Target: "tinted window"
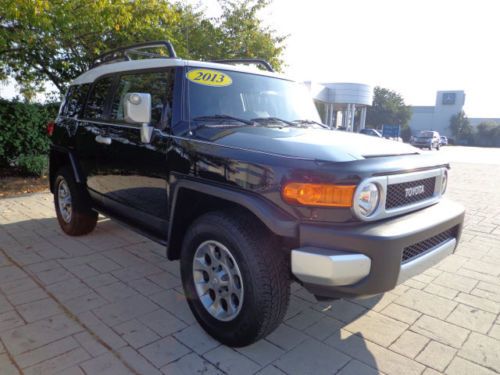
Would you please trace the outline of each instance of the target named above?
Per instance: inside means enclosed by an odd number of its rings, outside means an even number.
[[[80,85],[70,86],[68,93],[66,97],[65,104],[61,114],[64,116],[72,117],[81,115],[90,84]]]
[[[104,117],[106,100],[109,94],[110,89],[113,81],[113,77],[106,77],[95,82],[87,103],[85,110],[84,118],[97,119],[101,119]]]
[[[425,131],[419,134],[420,137],[431,138],[435,135],[434,134],[433,132],[427,132],[429,131],[425,132]]]
[[[309,92],[304,85],[283,79],[255,74],[231,71],[212,71],[219,76],[230,77],[229,83],[223,86],[216,86],[205,83],[200,83],[195,79],[189,81],[189,104],[191,120],[203,116],[228,115],[249,120],[256,118],[262,118],[275,117],[289,121],[300,120],[308,120],[321,121],[311,96]]]
[[[124,119],[124,98],[127,93],[135,92],[138,93],[150,93],[152,108],[151,119],[152,125],[159,125],[163,115],[164,124],[168,126],[171,122],[173,94],[173,69],[166,71],[122,75],[119,81],[118,88],[113,100],[111,112],[111,119],[120,121]]]

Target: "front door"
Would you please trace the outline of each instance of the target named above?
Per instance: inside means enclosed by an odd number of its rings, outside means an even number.
[[[105,121],[93,122],[99,131],[96,173],[88,179],[88,185],[99,197],[104,210],[165,240],[168,226],[168,188],[167,151],[170,141],[168,134],[163,131],[169,128],[172,118],[174,70],[169,68],[158,71],[121,73],[115,82]],[[141,124],[133,124],[125,122],[123,104],[125,95],[132,92],[151,94],[152,103],[151,124],[154,128],[153,135],[150,143],[142,143],[140,134]]]

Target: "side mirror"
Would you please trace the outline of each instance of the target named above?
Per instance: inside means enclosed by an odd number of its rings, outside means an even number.
[[[129,93],[125,95],[124,102],[124,118],[126,122],[137,124],[137,123],[141,124],[141,141],[144,143],[150,143],[153,129],[149,124],[151,120],[151,95],[148,93]]]
[[[151,122],[151,95],[148,93],[129,93],[125,95],[124,102],[124,118],[126,122],[131,123],[140,123],[142,124]]]

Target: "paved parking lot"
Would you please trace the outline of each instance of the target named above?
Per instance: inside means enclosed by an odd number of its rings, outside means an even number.
[[[500,183],[500,149],[488,150],[449,147],[439,153],[452,159],[452,169],[448,196],[463,203],[467,209],[466,225],[462,241],[456,253],[432,269],[408,281],[391,292],[369,299],[320,303],[295,283],[286,321],[269,337],[249,347],[236,350],[223,346],[206,335],[195,322],[183,297],[177,262],[166,262],[163,248],[105,218],[91,235],[79,238],[66,237],[58,228],[49,192],[0,201],[0,374],[150,374],[343,374],[430,374],[482,375],[500,373]]]

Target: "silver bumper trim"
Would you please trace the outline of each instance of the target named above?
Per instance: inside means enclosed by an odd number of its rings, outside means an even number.
[[[454,252],[457,242],[455,238],[451,238],[445,242],[431,249],[426,253],[409,262],[402,264],[397,283],[399,284],[433,266],[438,263],[446,257]]]
[[[292,273],[301,281],[307,283],[326,286],[341,286],[354,284],[370,274],[371,264],[371,259],[365,255],[354,253],[348,253],[337,251],[311,247],[306,247],[292,250],[291,257],[291,263]]]

